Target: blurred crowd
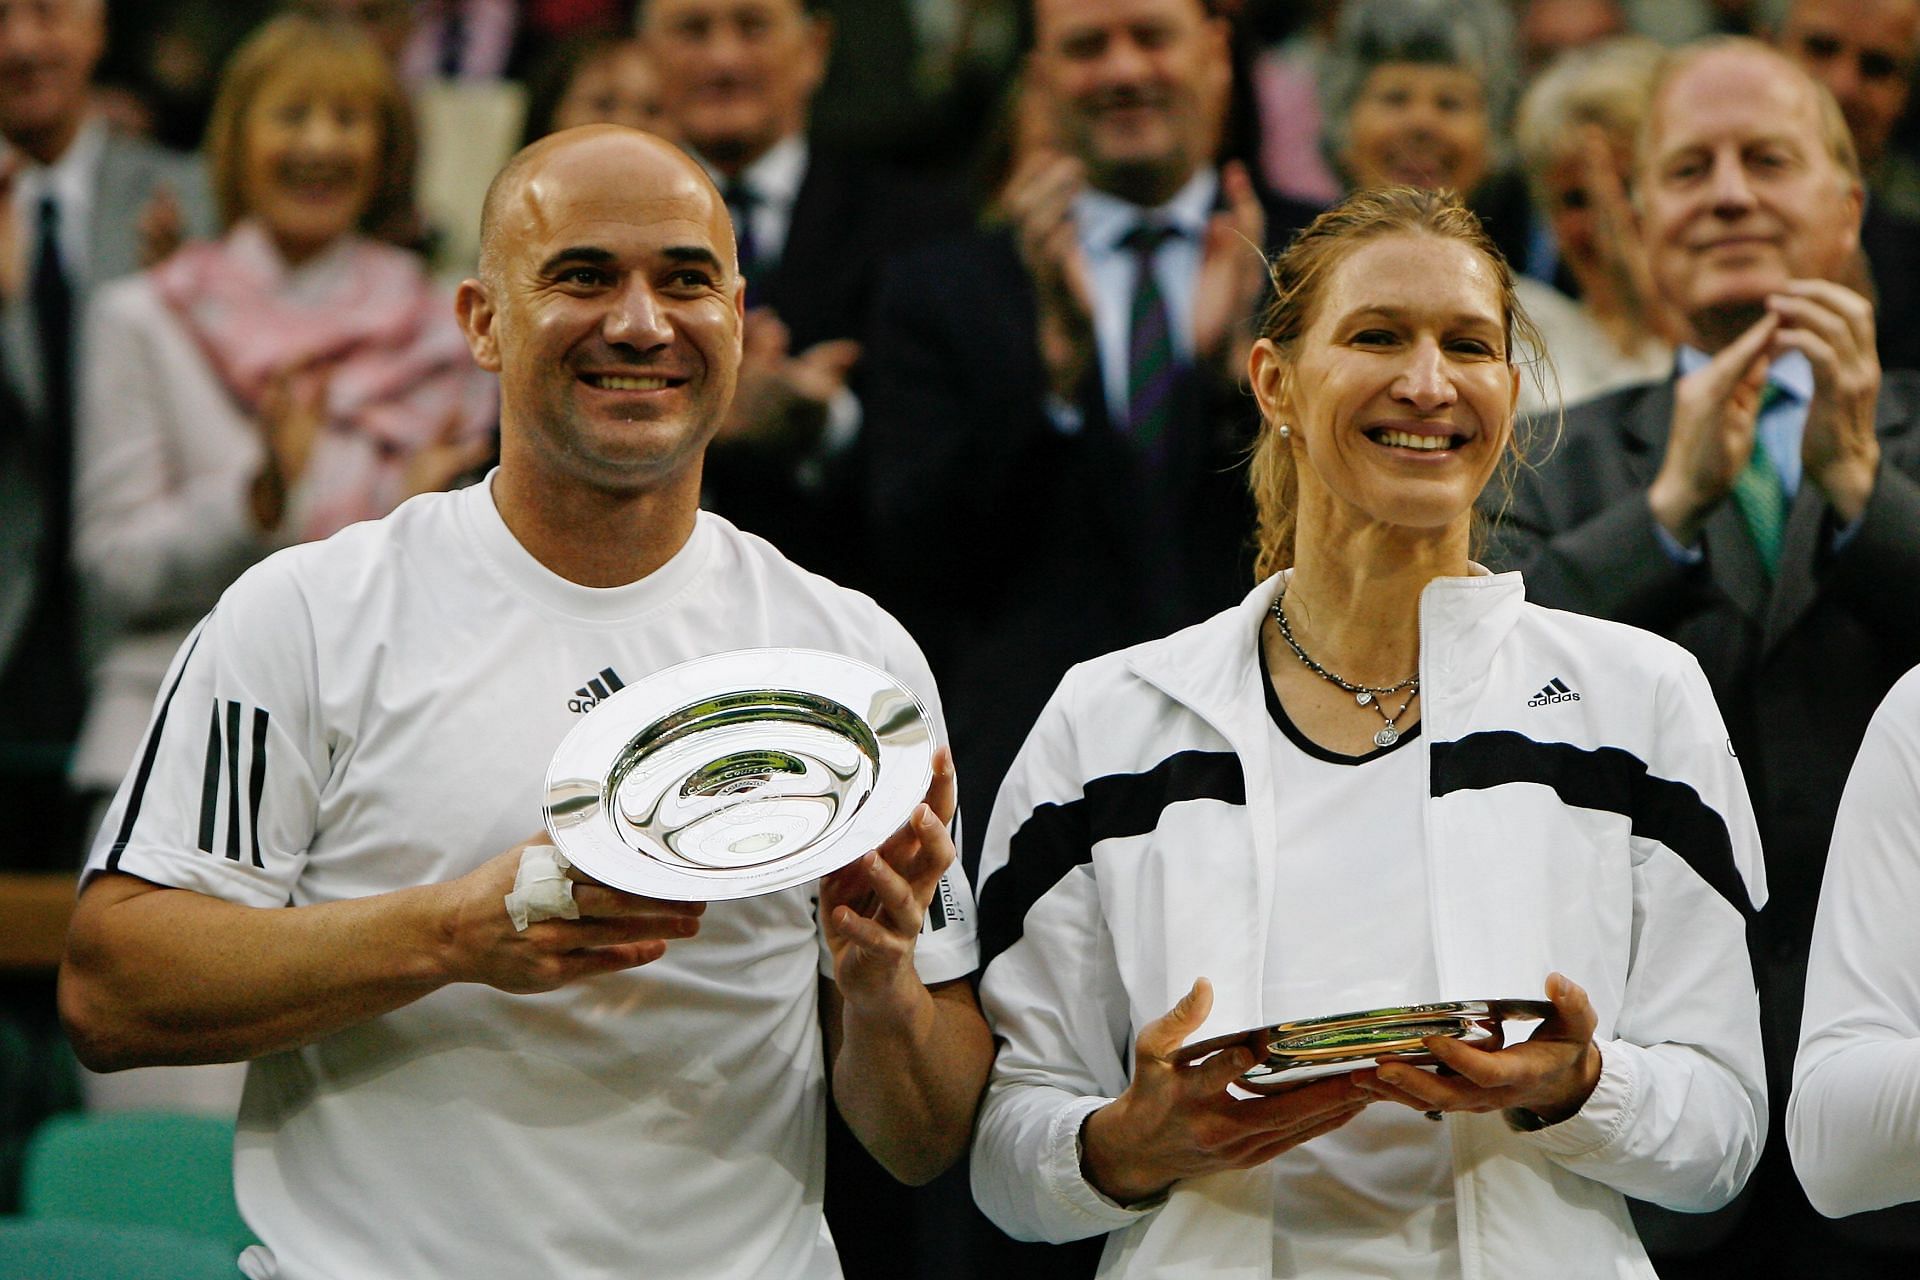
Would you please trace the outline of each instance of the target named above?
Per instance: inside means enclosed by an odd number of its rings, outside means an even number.
[[[938,675],[957,753],[970,868],[1000,777],[1069,664],[1198,621],[1239,598],[1251,580],[1253,515],[1243,471],[1256,420],[1245,373],[1271,252],[1347,190],[1400,184],[1462,193],[1513,266],[1537,339],[1523,393],[1549,482],[1563,412],[1670,378],[1706,340],[1665,276],[1641,181],[1649,112],[1669,49],[1716,35],[1760,40],[1831,93],[1844,134],[1822,140],[1863,182],[1859,232],[1830,276],[1871,300],[1878,368],[1920,369],[1920,132],[1906,110],[1920,41],[1920,0],[1042,0],[570,0],[0,0],[0,801],[13,816],[0,871],[75,869],[106,800],[131,769],[177,646],[233,579],[259,557],[484,475],[495,449],[496,389],[467,357],[449,287],[472,268],[485,183],[521,143],[583,122],[627,123],[674,139],[707,168],[731,210],[749,297],[739,395],[706,461],[705,503],[804,565],[871,593],[910,628]],[[1806,879],[1758,935],[1782,974],[1772,995],[1789,1059],[1812,899],[1840,786],[1872,705],[1920,650],[1891,628],[1803,654],[1824,679],[1781,720],[1726,707],[1754,794],[1775,887]],[[1695,649],[1729,703],[1771,676],[1770,610],[1788,638],[1826,582],[1770,564],[1718,671],[1698,628],[1711,605],[1608,589],[1627,544],[1599,544],[1583,565],[1549,564],[1567,604],[1661,629]],[[1752,1207],[1692,1222],[1649,1209],[1639,1225],[1667,1274],[1741,1274],[1804,1204],[1761,1178]],[[1818,1241],[1823,1257],[1920,1247],[1920,1226],[1894,1220]],[[1813,770],[1781,746],[1799,723],[1832,727],[1831,762]],[[1542,544],[1579,524],[1550,497],[1527,509]],[[924,1233],[961,1232],[962,1209],[922,1208]],[[1834,546],[1872,545],[1871,513],[1852,513]],[[1759,175],[1777,142],[1756,127],[1741,152]],[[849,1275],[882,1264],[841,1231]],[[1662,461],[1654,438],[1639,483]]]

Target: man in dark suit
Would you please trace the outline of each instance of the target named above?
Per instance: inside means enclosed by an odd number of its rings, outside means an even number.
[[[66,868],[77,865],[80,813],[64,790],[65,760],[78,724],[82,694],[68,553],[73,409],[85,303],[93,285],[140,268],[143,227],[159,215],[156,199],[169,208],[168,220],[198,233],[211,229],[210,202],[198,164],[142,142],[115,136],[90,110],[91,75],[105,45],[104,0],[0,0],[0,219],[10,264],[0,285],[0,378],[18,389],[20,401],[0,423],[10,468],[29,468],[8,478],[0,516],[8,525],[9,570],[0,586],[0,805],[37,812],[36,836],[0,853],[0,866]]]
[[[1851,140],[1833,99],[1783,56],[1750,40],[1720,40],[1679,53],[1659,78],[1638,159],[1636,201],[1656,287],[1692,330],[1673,378],[1599,398],[1568,413],[1559,448],[1520,480],[1494,562],[1524,569],[1532,599],[1637,624],[1670,636],[1697,655],[1716,691],[1754,800],[1766,854],[1770,897],[1754,936],[1776,1116],[1783,1114],[1798,1023],[1810,929],[1831,826],[1849,768],[1874,706],[1920,654],[1920,375],[1881,372],[1872,306],[1851,288],[1863,193]],[[1852,1274],[1845,1248],[1817,1225],[1780,1153],[1756,1177],[1757,1206],[1724,1254],[1699,1274]]]
[[[814,145],[807,136],[810,104],[824,77],[831,41],[829,21],[797,0],[647,0],[639,28],[660,69],[663,108],[682,144],[706,167],[730,205],[750,306],[739,389],[730,418],[709,454],[706,503],[745,528],[768,537],[804,566],[862,586],[866,543],[858,495],[857,443],[863,419],[855,370],[877,265],[886,251],[964,225],[960,200],[895,171]]]
[[[1305,206],[1264,206],[1240,164],[1214,165],[1229,66],[1226,27],[1197,0],[1038,0],[1027,79],[1058,145],[1019,157],[1002,202],[1003,224],[899,258],[888,271],[869,345],[868,440],[878,548],[892,559],[890,604],[924,644],[946,688],[973,857],[1001,777],[1052,689],[1069,664],[1195,621],[1237,600],[1250,583],[1251,512],[1242,465],[1255,414],[1243,384],[1255,310],[1267,284],[1261,245],[1282,239],[1312,214]]]

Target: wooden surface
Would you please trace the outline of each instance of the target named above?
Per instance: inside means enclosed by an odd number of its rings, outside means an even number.
[[[69,873],[46,873],[38,874],[0,874],[0,970],[52,969],[58,965],[63,951],[68,923],[73,911],[78,877]]]

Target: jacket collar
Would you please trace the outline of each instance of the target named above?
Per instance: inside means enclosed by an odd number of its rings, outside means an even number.
[[[1291,571],[1283,571],[1259,583],[1237,605],[1187,629],[1128,651],[1126,662],[1130,671],[1212,723],[1245,760],[1264,720],[1264,699],[1257,681],[1265,677],[1258,659],[1258,630]],[[1468,691],[1489,671],[1493,654],[1513,626],[1525,598],[1520,573],[1494,574],[1475,563],[1467,576],[1436,578],[1421,591],[1421,686],[1428,699],[1422,722],[1429,718],[1434,703]]]

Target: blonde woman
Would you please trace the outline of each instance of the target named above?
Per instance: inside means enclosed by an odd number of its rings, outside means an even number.
[[[1764,876],[1739,769],[1701,672],[1678,647],[1634,629],[1528,606],[1518,574],[1490,575],[1470,561],[1476,500],[1515,452],[1516,344],[1530,336],[1505,265],[1471,214],[1449,196],[1396,187],[1360,193],[1321,216],[1274,265],[1278,294],[1250,367],[1264,422],[1251,473],[1260,516],[1260,582],[1239,606],[1175,635],[1079,666],[1065,680],[1017,760],[990,823],[982,865],[982,998],[1001,1046],[976,1133],[973,1187],[986,1212],[1014,1236],[1062,1241],[1109,1232],[1102,1274],[1231,1276],[1652,1277],[1622,1196],[1699,1211],[1731,1200],[1758,1157],[1766,1114],[1757,1014],[1743,928]],[[1181,1044],[1275,1021],[1393,1005],[1545,993],[1555,1011],[1524,1040],[1493,1051],[1430,1039],[1445,1074],[1386,1064],[1252,1099],[1228,1089],[1253,1056],[1236,1049],[1189,1067],[1171,1061]]]

